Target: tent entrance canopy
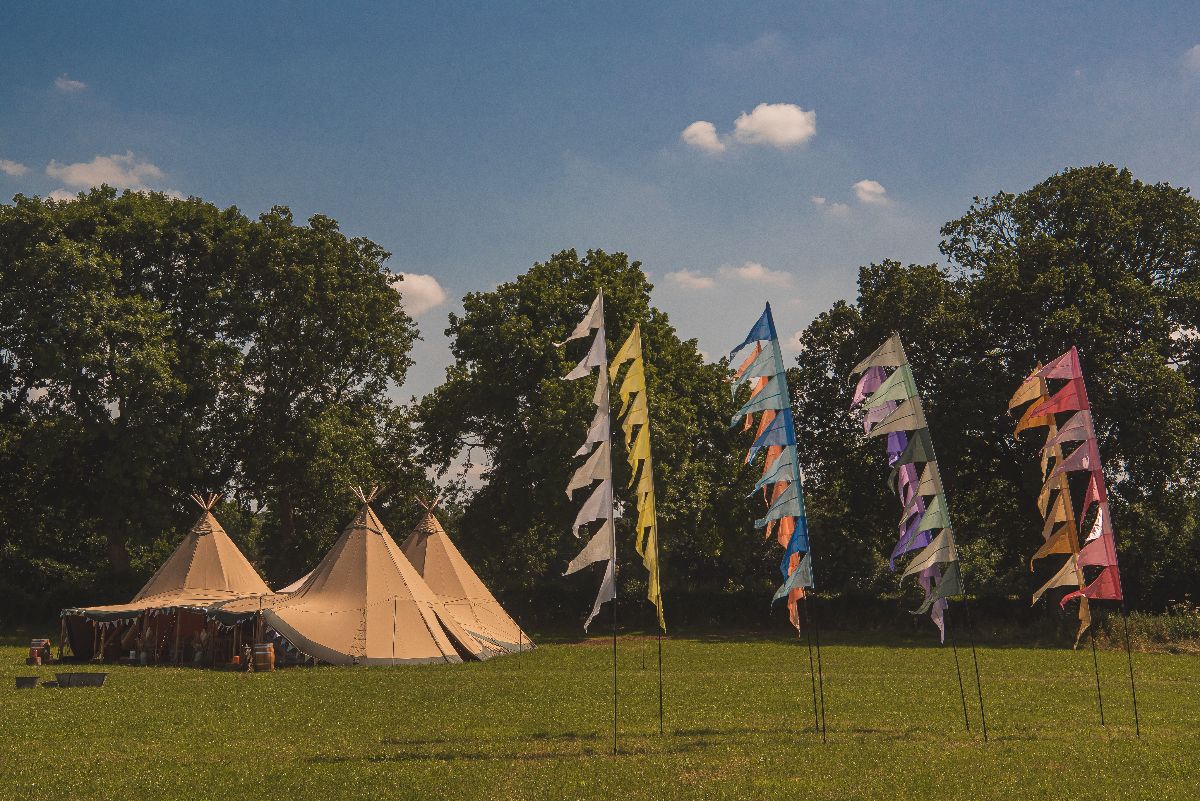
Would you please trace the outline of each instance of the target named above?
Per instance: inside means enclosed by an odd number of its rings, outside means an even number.
[[[77,660],[100,659],[110,661],[122,659],[139,659],[151,664],[171,664],[192,663],[216,664],[235,652],[234,634],[227,630],[224,634],[210,622],[204,609],[192,607],[177,607],[169,609],[146,609],[136,617],[122,617],[98,619],[77,615],[63,615],[63,640]]]
[[[216,604],[245,597],[231,592],[216,592],[195,591],[191,592],[166,593],[126,604],[62,609],[60,614],[64,617],[82,617],[95,622],[108,622],[122,620],[134,620],[147,613],[168,613],[180,610],[188,610],[203,614]]]

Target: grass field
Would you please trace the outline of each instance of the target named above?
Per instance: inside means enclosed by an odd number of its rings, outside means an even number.
[[[1200,786],[1200,659],[1168,654],[1135,654],[1142,725],[1142,740],[1134,738],[1124,652],[1100,653],[1108,727],[1098,726],[1090,651],[988,647],[979,650],[991,743],[978,736],[978,707],[971,703],[973,734],[965,733],[951,650],[928,644],[857,644],[835,637],[824,649],[829,743],[814,735],[807,650],[793,640],[679,639],[666,642],[666,734],[658,736],[654,641],[623,639],[619,647],[620,755],[610,755],[610,640],[549,644],[522,656],[455,666],[293,669],[254,675],[171,668],[110,668],[109,683],[102,689],[14,690],[14,675],[52,674],[53,668],[25,668],[18,647],[0,647],[0,798],[109,799],[511,799],[852,799],[1197,799]],[[971,678],[970,653],[959,648],[966,678]]]

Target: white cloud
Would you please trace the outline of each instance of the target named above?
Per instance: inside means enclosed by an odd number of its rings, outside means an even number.
[[[721,266],[718,271],[722,276],[753,283],[761,283],[783,285],[790,283],[791,275],[786,272],[771,270],[756,262],[746,262],[739,266]]]
[[[70,202],[74,201],[78,199],[77,194],[63,188],[59,188],[50,192],[47,196],[48,199],[59,201]]]
[[[444,304],[448,297],[446,292],[435,277],[427,274],[407,273],[400,273],[398,278],[393,283],[393,287],[399,291],[406,311],[414,317]]]
[[[715,282],[712,277],[703,275],[687,269],[666,273],[666,278],[673,283],[681,287],[688,289],[708,289],[713,287]]]
[[[131,151],[123,155],[96,156],[89,162],[81,162],[70,164],[61,164],[52,160],[46,168],[46,174],[61,181],[69,187],[84,189],[105,184],[121,189],[145,190],[150,188],[148,182],[164,178],[164,172],[154,164],[138,160]]]
[[[66,93],[73,93],[81,91],[86,88],[86,84],[81,81],[69,78],[65,73],[55,79],[54,85],[59,90]]]
[[[711,153],[720,153],[726,149],[726,145],[720,138],[713,123],[706,121],[696,121],[687,126],[681,133],[680,138],[688,145],[696,149]]]
[[[886,194],[886,189],[878,181],[867,179],[856,182],[853,186],[854,192],[859,202],[865,204],[880,205],[884,205],[888,203],[889,199]]]
[[[9,176],[15,177],[23,175],[28,172],[29,168],[25,165],[15,161],[4,159],[0,159],[0,171]]]
[[[825,197],[821,196],[811,196],[810,201],[815,205],[820,206],[824,206],[827,202]]]
[[[764,144],[783,149],[802,145],[816,134],[815,111],[806,111],[797,105],[786,103],[761,103],[748,113],[743,112],[735,122],[734,136],[737,141],[747,144]]]
[[[1200,43],[1187,50],[1184,56],[1184,63],[1189,69],[1200,72]]]
[[[781,350],[786,353],[793,354],[798,354],[804,350],[801,340],[803,330],[794,332],[790,337],[783,338],[781,342]]]
[[[15,177],[28,173],[29,168],[19,162],[10,161],[10,159],[4,158],[0,158],[0,172]]]

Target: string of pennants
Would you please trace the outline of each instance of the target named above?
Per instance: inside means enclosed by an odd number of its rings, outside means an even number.
[[[756,529],[764,529],[764,537],[768,539],[774,534],[778,544],[785,549],[779,568],[784,580],[772,599],[772,604],[785,597],[791,624],[799,631],[798,603],[814,585],[811,548],[804,501],[803,478],[799,463],[790,392],[778,337],[769,303],[743,342],[730,353],[730,359],[749,346],[754,346],[734,373],[733,390],[735,397],[743,383],[751,386],[749,398],[731,419],[731,427],[743,422],[743,431],[752,430],[756,414],[758,422],[755,438],[745,457],[745,463],[749,465],[760,451],[766,452],[761,475],[754,486],[751,494],[761,491],[767,508],[765,515],[754,523]]]
[[[1025,430],[1046,427],[1047,435],[1041,450],[1042,487],[1036,503],[1044,519],[1041,535],[1044,543],[1030,559],[1031,571],[1034,561],[1057,555],[1067,556],[1053,576],[1031,596],[1034,604],[1050,589],[1060,587],[1077,587],[1060,599],[1060,607],[1077,597],[1080,601],[1076,646],[1091,624],[1089,600],[1124,600],[1106,487],[1090,406],[1077,349],[1073,347],[1047,365],[1038,367],[1019,387],[1009,402],[1010,411],[1028,405],[1017,424],[1013,435],[1017,437]],[[1082,473],[1086,483],[1080,512],[1076,518],[1069,477],[1073,473]],[[1084,573],[1086,568],[1100,568],[1089,582]],[[1051,394],[1049,381],[1066,382]],[[1077,443],[1066,456],[1065,443]],[[1086,529],[1089,533],[1081,544],[1079,534]],[[1058,415],[1071,415],[1059,425]],[[1093,510],[1090,526],[1084,526]]]
[[[894,571],[898,559],[916,551],[905,567],[902,578],[915,575],[924,592],[924,601],[913,614],[928,613],[945,641],[945,614],[949,598],[964,594],[957,547],[949,509],[922,402],[911,367],[898,334],[894,334],[854,368],[850,377],[859,376],[850,407],[864,410],[863,425],[867,437],[886,436],[886,449],[891,472],[887,482],[899,499],[903,511],[898,523],[898,540],[889,557],[889,564]]]

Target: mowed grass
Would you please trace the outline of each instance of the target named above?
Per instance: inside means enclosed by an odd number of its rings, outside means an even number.
[[[960,647],[973,730],[965,732],[951,649],[933,644],[875,645],[835,639],[824,648],[828,743],[814,734],[807,648],[795,641],[730,638],[668,640],[665,644],[666,734],[658,735],[655,642],[624,638],[619,644],[620,754],[611,756],[611,651],[607,639],[545,645],[529,654],[464,665],[354,668],[297,668],[259,675],[192,669],[111,667],[107,686],[99,689],[14,690],[13,676],[35,673],[52,680],[53,668],[26,668],[19,647],[0,648],[0,798],[109,799],[367,799],[384,798],[523,799],[946,799],[1197,799],[1200,787],[1200,661],[1188,655],[1135,654],[1143,737],[1135,739],[1124,652],[1100,653],[1108,727],[1099,727],[1089,651],[987,647],[979,650],[991,742],[981,740],[969,650]]]

